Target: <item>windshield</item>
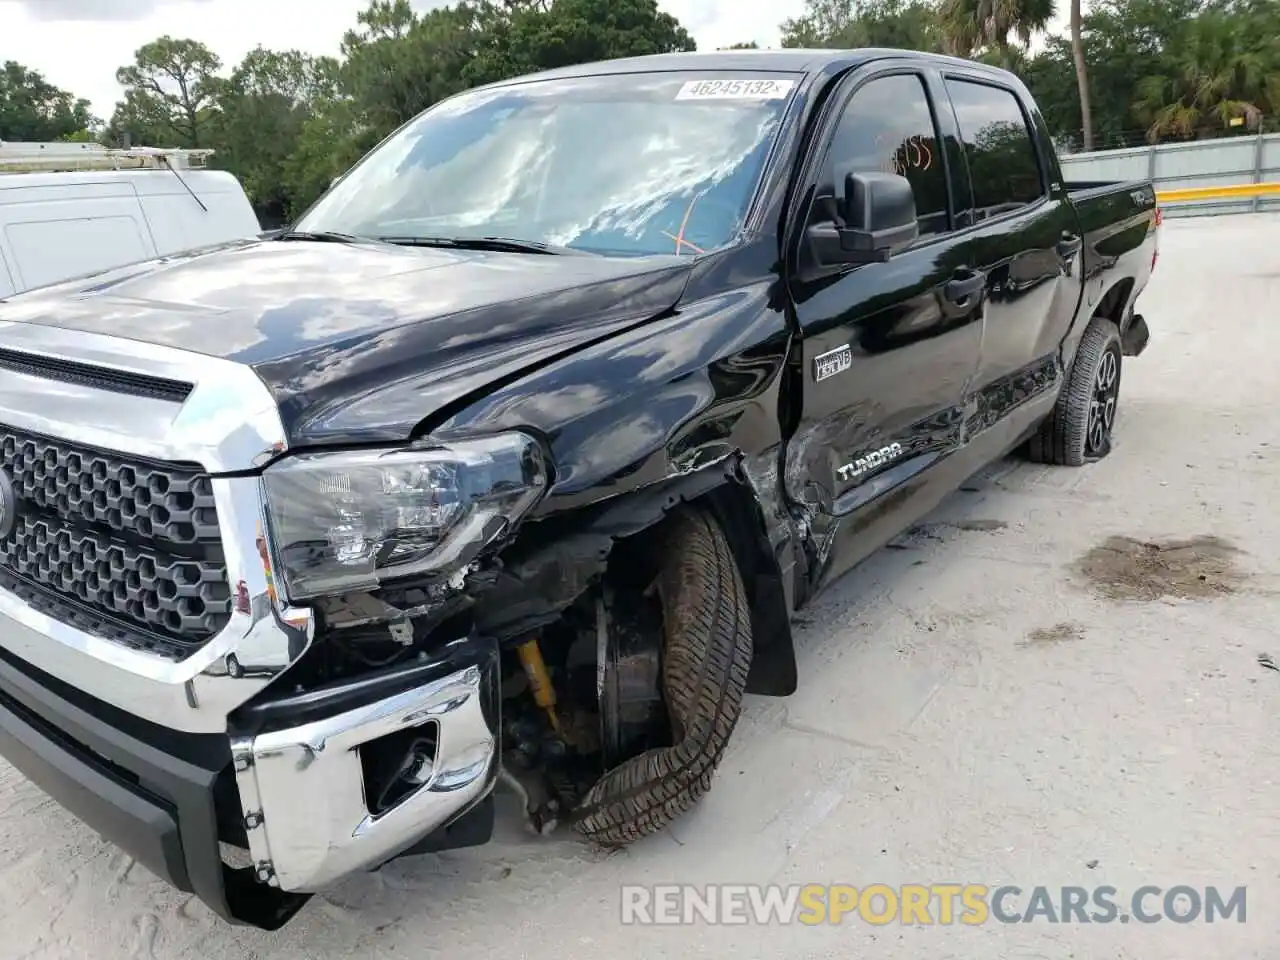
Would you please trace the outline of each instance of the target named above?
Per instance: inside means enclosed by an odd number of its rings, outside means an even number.
[[[547,80],[473,92],[444,101],[403,127],[354,168],[295,225],[296,231],[336,233],[410,241],[415,238],[514,238],[610,255],[697,254],[729,243],[740,228],[797,76],[778,73],[667,72]]]

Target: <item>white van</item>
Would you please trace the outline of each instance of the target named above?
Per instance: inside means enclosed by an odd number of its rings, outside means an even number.
[[[0,299],[41,286],[203,246],[254,236],[262,230],[241,184],[229,173],[201,168],[211,152],[151,149],[111,150],[96,144],[43,144],[0,142]]]

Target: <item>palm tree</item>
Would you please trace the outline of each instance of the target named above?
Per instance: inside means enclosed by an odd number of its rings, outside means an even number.
[[[1071,0],[1070,23],[1072,56],[1076,75],[1080,103],[1083,134],[1083,150],[1090,153],[1094,148],[1092,112],[1082,33],[1082,0]]]
[[[949,52],[962,56],[972,56],[985,50],[995,52],[1000,60],[1005,60],[1013,45],[1010,40],[1011,33],[1017,40],[1017,46],[1025,50],[1034,34],[1043,31],[1055,13],[1055,0],[943,0],[938,12],[943,25]]]
[[[1254,43],[1238,20],[1207,11],[1188,24],[1187,36],[1167,70],[1139,80],[1134,110],[1148,127],[1147,136],[1152,143],[1167,137],[1188,139],[1219,135],[1228,129],[1232,120],[1243,119],[1248,128],[1256,128],[1270,103],[1269,93],[1277,86],[1267,57]]]

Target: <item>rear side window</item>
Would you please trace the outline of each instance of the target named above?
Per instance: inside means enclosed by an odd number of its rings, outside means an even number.
[[[980,83],[949,79],[947,85],[968,159],[977,219],[982,220],[1018,209],[1041,198],[1044,192],[1039,161],[1024,113],[1016,96],[1009,90]]]
[[[905,177],[914,189],[920,235],[944,232],[949,228],[947,185],[943,156],[923,82],[919,76],[904,74],[872,79],[857,90],[845,106],[824,162],[822,181],[825,188],[841,191],[846,173],[882,172],[897,173]]]

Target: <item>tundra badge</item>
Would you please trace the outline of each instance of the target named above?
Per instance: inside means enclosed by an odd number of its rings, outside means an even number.
[[[814,378],[815,382],[819,382],[846,371],[852,366],[852,353],[850,345],[846,344],[840,347],[814,357],[813,364]]]
[[[837,473],[840,480],[847,481],[859,476],[871,469],[886,464],[902,454],[902,445],[895,442],[870,453],[838,468]]]

